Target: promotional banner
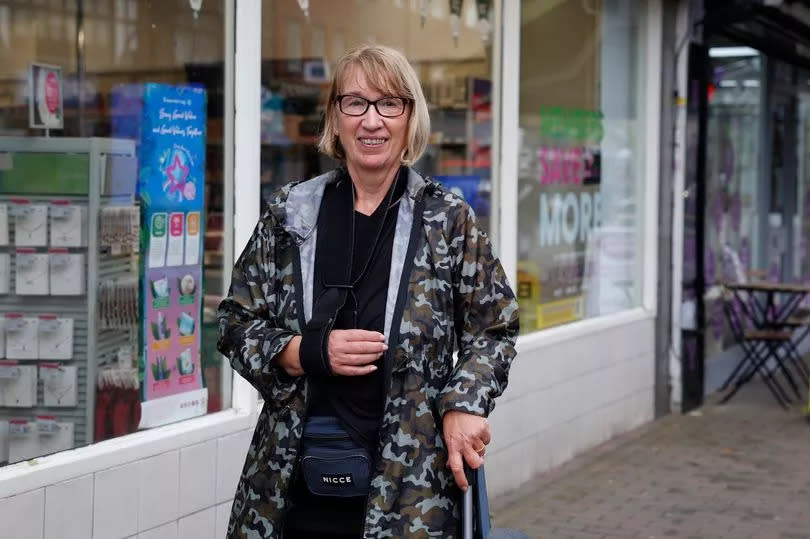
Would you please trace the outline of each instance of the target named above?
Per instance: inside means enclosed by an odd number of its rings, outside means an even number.
[[[540,111],[542,145],[537,149],[539,219],[534,272],[534,279],[537,283],[536,298],[536,327],[542,328],[577,320],[584,316],[583,286],[586,275],[588,244],[592,230],[601,224],[600,172],[601,160],[599,143],[602,136],[601,116],[599,112],[550,107]]]
[[[142,408],[140,428],[147,428],[204,414],[207,409],[207,391],[204,386],[200,354],[202,251],[202,215],[204,204],[206,134],[206,94],[202,88],[146,84],[134,88],[130,86],[119,89],[116,102],[122,112],[117,123],[123,130],[137,126],[139,131],[138,166],[138,191],[142,209],[143,242],[141,311],[143,347],[140,359]],[[140,116],[140,121],[131,121],[134,115]]]

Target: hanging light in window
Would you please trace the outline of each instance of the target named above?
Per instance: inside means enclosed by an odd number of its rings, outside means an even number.
[[[476,0],[476,4],[478,20],[478,27],[483,43],[488,45],[491,35],[492,26],[489,17],[492,1],[493,0]]]
[[[449,0],[450,14],[450,21],[452,34],[455,46],[457,46],[460,27],[460,18],[463,5],[463,0]]]
[[[199,12],[202,6],[203,0],[189,0],[189,2],[190,6],[193,11],[193,15],[196,20],[199,16]]]
[[[421,26],[424,27],[426,21],[428,5],[430,0],[420,0],[420,16]]]
[[[298,0],[298,3],[306,18],[309,18],[309,0]]]

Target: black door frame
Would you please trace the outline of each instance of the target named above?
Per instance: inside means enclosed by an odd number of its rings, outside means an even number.
[[[710,76],[709,52],[707,45],[692,43],[689,48],[688,65],[687,136],[694,132],[695,166],[686,168],[685,182],[689,197],[695,197],[694,228],[693,232],[684,225],[684,240],[686,240],[690,232],[694,233],[694,253],[684,252],[682,260],[695,260],[694,273],[690,276],[684,275],[682,285],[684,292],[682,297],[693,297],[695,302],[695,327],[681,329],[682,351],[681,383],[682,389],[681,407],[683,412],[687,412],[702,405],[704,400],[705,364],[705,309],[704,304],[705,280],[704,267],[705,223],[707,127],[708,117],[708,92]],[[689,242],[683,241],[685,250]],[[684,219],[688,217],[684,211]]]

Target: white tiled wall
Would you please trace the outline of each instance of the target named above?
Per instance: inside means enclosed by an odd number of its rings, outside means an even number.
[[[138,474],[140,466],[139,461],[107,470],[101,471],[95,474],[95,480],[93,510],[93,539],[118,539],[138,533],[139,481]]]
[[[654,320],[648,319],[572,338],[552,345],[528,350],[521,348],[511,370],[507,390],[498,402],[490,420],[493,441],[487,452],[487,479],[490,496],[496,496],[517,487],[539,473],[562,463],[583,451],[653,419],[654,405]]]
[[[215,539],[216,508],[211,507],[181,518],[179,522],[179,537],[185,539]]]
[[[171,451],[139,462],[139,475],[138,530],[150,529],[178,519],[179,515],[178,507],[179,487],[179,451]]]
[[[91,474],[76,479],[45,487],[44,513],[45,517],[44,528],[44,539],[87,539],[93,537],[93,504],[94,478]]]
[[[32,491],[0,499],[0,521],[3,525],[0,537],[19,539],[219,539],[225,536],[232,499],[250,439],[253,430],[244,430],[227,436],[192,445]]]
[[[44,531],[45,488],[25,493],[0,501],[0,520],[3,524],[2,533],[4,537],[19,539],[42,539]]]
[[[215,496],[216,474],[211,472],[217,469],[217,440],[212,440],[185,448],[180,451],[179,510],[181,514],[190,514],[211,506],[215,505]]]
[[[233,497],[244,462],[244,458],[251,439],[252,432],[241,432],[217,439],[217,458],[216,481],[216,503],[221,503]],[[234,458],[234,455],[240,455],[240,458]]]
[[[166,524],[138,534],[137,539],[178,539],[178,525],[176,521],[173,521]]]

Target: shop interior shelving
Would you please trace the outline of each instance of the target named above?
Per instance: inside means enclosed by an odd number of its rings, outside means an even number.
[[[86,159],[85,185],[69,189],[68,194],[58,187],[49,192],[46,182],[40,182],[43,187],[21,192],[9,192],[8,186],[0,182],[0,203],[8,209],[8,242],[0,247],[0,253],[9,253],[8,293],[0,296],[0,319],[4,322],[15,316],[34,318],[46,315],[73,319],[73,351],[70,360],[56,361],[41,359],[5,361],[6,373],[11,377],[15,361],[19,365],[41,365],[47,363],[76,367],[77,401],[73,407],[45,407],[43,382],[37,372],[36,403],[31,407],[0,407],[0,422],[5,423],[5,432],[0,432],[0,462],[14,460],[14,455],[9,455],[9,439],[16,435],[14,425],[28,420],[28,428],[43,439],[53,435],[48,429],[60,429],[68,423],[73,432],[70,447],[92,443],[94,434],[96,378],[99,367],[116,364],[121,360],[117,352],[123,348],[137,349],[137,321],[111,329],[102,328],[99,318],[99,288],[102,283],[123,279],[138,279],[137,251],[100,245],[99,215],[102,208],[115,205],[136,206],[135,141],[109,138],[3,137],[0,141],[0,161],[5,162],[6,172],[19,159],[58,154]],[[82,245],[63,250],[69,253],[84,254],[83,293],[72,295],[18,295],[15,288],[17,248],[15,244],[16,230],[14,208],[25,204],[47,206],[51,212],[55,202],[86,208],[87,225],[84,229]],[[61,447],[49,447],[47,443],[41,443],[43,453],[70,448],[63,442]],[[51,249],[49,235],[47,245],[30,248],[34,253],[48,253]],[[41,422],[37,417],[52,417],[51,424]],[[28,454],[15,460],[26,460],[40,455]],[[55,179],[61,171],[57,169],[49,171]],[[46,226],[53,226],[49,215]],[[0,166],[0,181],[5,171]]]

